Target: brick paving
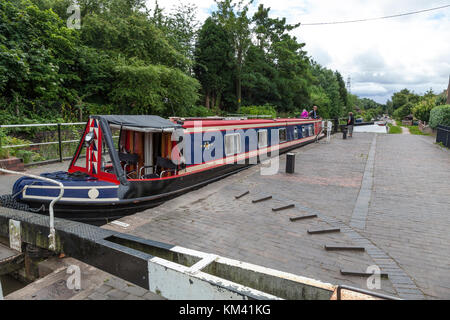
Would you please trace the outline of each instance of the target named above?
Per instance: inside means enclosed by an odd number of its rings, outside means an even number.
[[[350,227],[358,229],[365,229],[366,221],[370,203],[373,186],[374,167],[375,163],[375,157],[377,136],[374,136],[372,142],[368,156],[367,162],[365,167],[365,171],[363,177],[360,190],[355,205],[350,223]]]
[[[306,230],[329,227],[328,223],[319,218],[306,221],[290,222],[289,218],[306,213],[305,209],[301,210],[299,205],[328,213],[349,222],[359,190],[372,137],[368,135],[352,141],[358,148],[352,147],[333,137],[331,145],[319,144],[312,144],[297,150],[296,166],[298,174],[290,175],[284,174],[285,156],[280,156],[280,172],[273,176],[261,176],[259,166],[253,167],[243,172],[180,197],[159,207],[121,220],[129,224],[131,228],[118,230],[136,235],[228,257],[333,283],[342,283],[365,288],[367,280],[357,277],[341,276],[340,269],[345,269],[365,271],[367,267],[375,263],[366,252],[325,252],[324,245],[329,244],[353,245],[352,239],[343,233],[309,235]],[[385,293],[396,294],[389,280],[382,280],[382,287]],[[293,203],[298,203],[296,208],[278,212],[274,212],[270,209]],[[253,204],[251,200],[262,198],[269,195],[273,196],[272,200]],[[233,197],[249,189],[251,193],[238,200]]]
[[[382,250],[388,253],[391,258],[409,275],[427,298],[450,299],[450,293],[450,182],[450,151],[433,144],[432,137],[409,136],[391,135],[378,137],[373,193],[364,235],[369,238]],[[409,290],[410,286],[406,284],[404,288]]]
[[[337,284],[346,284],[367,289],[366,280],[356,276],[342,276],[339,269],[365,271],[368,266],[377,265],[390,276],[382,281],[381,292],[395,295],[408,299],[450,298],[450,253],[448,249],[450,220],[450,152],[434,144],[431,137],[358,133],[351,139],[343,140],[340,135],[333,136],[331,144],[312,144],[296,150],[296,174],[290,175],[284,174],[285,156],[280,156],[280,172],[272,176],[261,176],[259,165],[183,196],[156,208],[120,220],[131,225],[126,229],[110,226],[106,227],[140,236],[225,256]],[[324,244],[365,246],[366,252],[328,252],[324,250]],[[307,229],[341,227],[341,233],[309,235]],[[291,222],[288,218],[311,213],[318,214],[318,218]],[[270,209],[293,203],[297,206],[293,209],[277,212]],[[271,195],[274,199],[254,204],[250,201]],[[248,190],[250,194],[237,200],[233,197]]]
[[[296,150],[296,174],[290,175],[284,174],[285,156],[280,156],[280,172],[272,176],[260,176],[260,167],[256,166],[198,190],[188,193],[161,206],[123,219],[131,227],[125,228],[109,225],[105,227],[147,238],[212,253],[333,283],[366,288],[366,280],[356,276],[342,276],[339,269],[365,271],[368,266],[376,264],[389,274],[389,279],[383,279],[381,292],[396,295],[408,299],[450,299],[450,232],[450,151],[434,144],[432,137],[409,135],[390,135],[366,133],[356,133],[352,139],[343,140],[340,135],[335,135],[329,144],[311,144]],[[86,299],[155,299],[154,295],[140,288],[128,286],[117,279],[100,285]],[[365,246],[366,252],[328,252],[324,250],[324,244]],[[341,233],[309,235],[306,230],[340,227]],[[290,222],[289,217],[317,213],[318,218]],[[295,208],[277,212],[270,209],[293,203]],[[251,200],[269,195],[273,196],[272,200],[253,204]],[[0,176],[0,185],[6,189],[7,176]],[[237,200],[233,197],[248,190],[250,194]],[[39,172],[56,170],[49,165],[45,170],[37,168],[32,170]]]

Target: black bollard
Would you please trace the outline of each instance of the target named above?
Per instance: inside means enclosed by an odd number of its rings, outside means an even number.
[[[295,172],[295,153],[287,153],[286,158],[286,173],[290,173],[291,174]]]
[[[343,139],[347,139],[347,137],[348,127],[346,125],[342,125],[341,128],[343,135]]]

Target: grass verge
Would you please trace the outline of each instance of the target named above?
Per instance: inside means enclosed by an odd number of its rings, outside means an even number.
[[[430,135],[426,133],[421,132],[418,126],[403,126],[408,128],[411,134],[416,135]]]
[[[401,134],[402,132],[402,128],[399,126],[394,126],[393,124],[389,123],[388,124],[389,130],[389,134]]]

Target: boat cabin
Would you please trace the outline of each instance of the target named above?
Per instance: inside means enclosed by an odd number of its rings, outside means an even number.
[[[182,126],[157,116],[146,116],[93,116],[88,122],[78,149],[69,169],[69,173],[82,172],[99,179],[117,183],[125,179],[144,179],[167,177],[177,174],[179,167],[172,162],[172,150],[176,143],[171,139],[173,131]]]
[[[107,115],[105,116],[93,116],[89,119],[80,144],[69,168],[69,173],[83,173],[98,179],[119,184],[127,184],[127,181],[166,179],[217,167],[232,159],[239,160],[258,157],[261,153],[292,148],[310,140],[321,130],[321,121],[309,119],[227,119],[219,118],[187,119],[173,118],[169,120],[157,116],[145,115],[136,116],[122,115]],[[215,149],[208,155],[208,149]]]

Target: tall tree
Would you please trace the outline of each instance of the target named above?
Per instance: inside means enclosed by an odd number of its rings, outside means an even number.
[[[246,58],[247,52],[251,44],[251,37],[250,20],[248,16],[249,7],[253,2],[255,0],[251,0],[245,5],[243,0],[238,2],[237,4],[232,1],[234,0],[215,0],[218,8],[216,12],[213,13],[213,17],[217,19],[222,26],[231,34],[233,43],[235,64],[236,72],[235,70],[236,92],[238,110],[239,111],[242,100],[242,70],[244,62]]]
[[[150,20],[162,31],[169,42],[175,49],[190,61],[188,70],[186,71],[192,72],[192,68],[190,68],[194,59],[194,53],[196,37],[198,31],[199,23],[197,19],[197,5],[189,3],[177,6],[170,13],[166,13],[163,9],[159,7],[157,0],[155,3],[155,8],[152,15],[150,16]]]
[[[212,108],[216,106],[220,107],[222,95],[228,84],[232,81],[233,71],[233,49],[231,36],[227,30],[214,19],[210,17],[204,23],[199,33],[195,49],[195,60],[194,71],[197,78],[202,85],[205,98],[205,107]]]

